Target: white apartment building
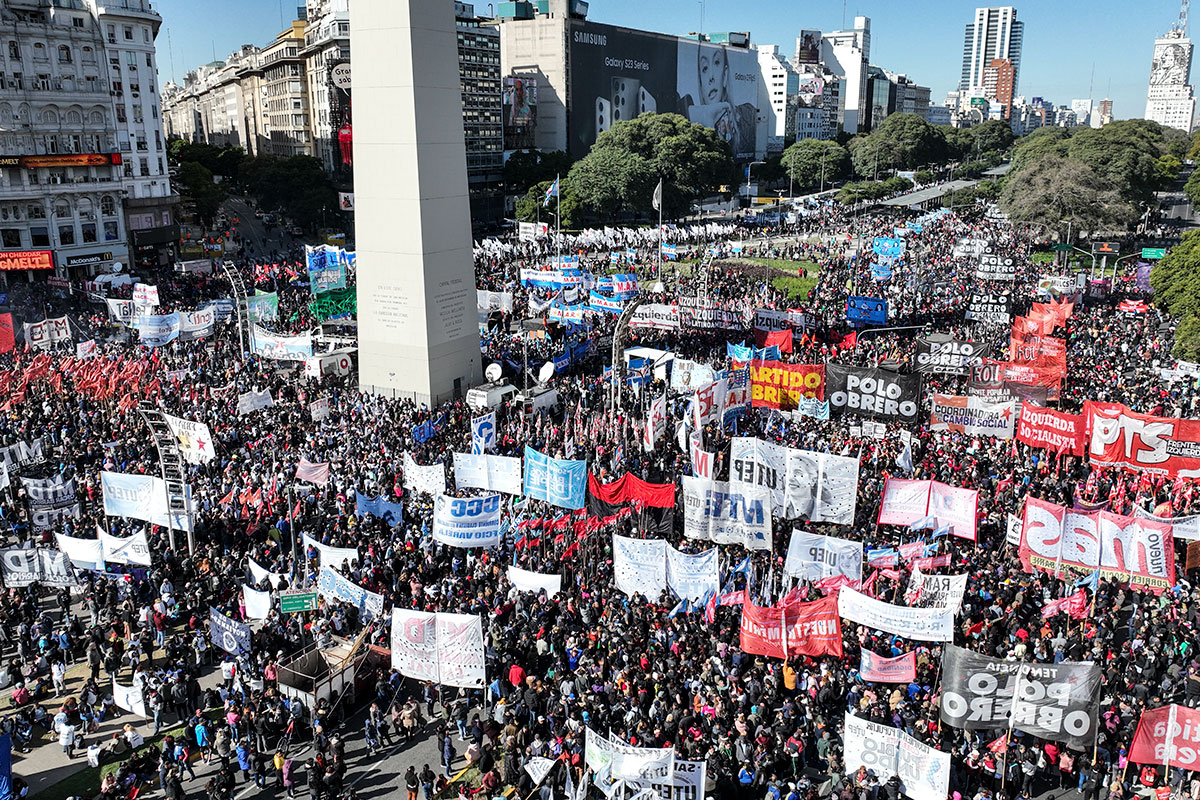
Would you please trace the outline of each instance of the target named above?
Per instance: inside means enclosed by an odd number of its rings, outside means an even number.
[[[785,140],[798,138],[795,129],[796,116],[788,114],[789,99],[795,97],[798,92],[799,83],[797,71],[783,55],[777,45],[760,45],[757,50],[758,60],[763,81],[762,86],[767,95],[768,102],[760,105],[765,109],[769,109],[767,153],[782,152]]]
[[[959,85],[959,90],[969,90],[984,87],[984,70],[996,59],[1006,59],[1011,62],[1013,70],[1012,95],[1016,96],[1018,91],[1023,33],[1023,23],[1017,20],[1016,8],[1011,7],[977,7],[973,20],[965,28],[961,75]]]
[[[300,54],[305,58],[311,122],[313,155],[319,159],[330,173],[344,166],[338,144],[338,135],[343,126],[352,124],[349,114],[349,93],[334,86],[330,73],[335,65],[351,62],[349,0],[307,0],[305,42]]]
[[[150,266],[166,264],[173,258],[179,235],[166,165],[158,91],[154,41],[162,20],[147,0],[0,0],[0,175],[0,271],[11,272],[16,265],[36,265],[38,271],[53,269],[60,275],[87,276],[116,264]]]
[[[867,76],[870,54],[870,18],[859,16],[854,18],[853,30],[831,32],[823,35],[821,45],[821,63],[840,80],[838,117],[846,133],[857,133],[865,122],[867,99]]]

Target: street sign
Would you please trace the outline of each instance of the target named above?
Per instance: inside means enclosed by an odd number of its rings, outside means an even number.
[[[318,605],[316,592],[305,591],[281,593],[280,598],[281,611],[285,614],[316,610]]]
[[[1069,243],[1054,243],[1052,246],[1052,250],[1056,252],[1067,252],[1071,251],[1072,247]]]
[[[1143,248],[1141,252],[1141,258],[1148,260],[1158,260],[1164,258],[1166,254],[1165,248]]]
[[[1119,244],[1112,242],[1092,242],[1092,251],[1093,255],[1118,255],[1120,250]]]

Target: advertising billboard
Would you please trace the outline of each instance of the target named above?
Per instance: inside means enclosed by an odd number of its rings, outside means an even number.
[[[797,40],[796,59],[796,64],[816,64],[820,62],[820,53],[822,37],[822,32],[818,30],[801,30],[800,35]]]
[[[504,124],[508,127],[522,127],[532,124],[536,116],[537,102],[537,83],[535,78],[525,77],[509,77],[504,79],[503,104]]]
[[[765,141],[767,121],[759,118],[759,67],[755,51],[722,44],[692,41],[579,20],[571,22],[570,73],[572,106],[569,123],[569,152],[574,159],[584,156],[599,135],[619,122],[635,118],[642,113],[676,113],[717,131],[731,146],[735,158],[743,160],[754,157],[760,137]]]
[[[1157,41],[1154,47],[1149,86],[1182,86],[1188,83],[1192,50],[1190,42],[1184,39],[1176,41]]]
[[[798,81],[797,94],[807,103],[811,104],[815,98],[822,96],[824,91],[824,79],[819,69],[812,70],[800,70],[798,77]]]
[[[44,250],[32,250],[28,251],[0,251],[0,271],[38,270],[53,269],[54,267],[52,251]]]

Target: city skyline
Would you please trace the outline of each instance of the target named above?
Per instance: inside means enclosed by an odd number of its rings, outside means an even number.
[[[800,9],[785,0],[759,0],[753,4],[692,0],[670,0],[656,5],[627,0],[593,0],[588,18],[596,22],[682,35],[701,28],[701,12],[706,32],[748,29],[755,44],[775,44],[790,58],[800,28],[829,31],[851,28],[856,14],[871,17],[873,33],[871,62],[931,88],[931,103],[940,106],[947,92],[957,88],[961,70],[963,28],[973,19],[975,8],[993,4],[944,0],[922,2],[919,16],[883,2],[838,3],[834,0],[819,0]],[[1020,92],[1027,97],[1042,96],[1061,106],[1088,95],[1089,81],[1093,82],[1092,99],[1112,98],[1116,118],[1142,117],[1145,106],[1145,89],[1155,41],[1170,28],[1179,13],[1176,0],[1153,0],[1134,18],[1113,0],[1094,3],[1013,4],[1024,27]],[[157,44],[162,55],[159,80],[181,82],[187,72],[214,60],[221,61],[243,44],[267,45],[294,18],[299,0],[213,0],[202,7],[189,0],[156,0],[165,24]],[[232,15],[240,21],[235,30],[215,23]],[[919,48],[908,45],[914,35],[928,41]],[[1120,41],[1134,46],[1113,47],[1119,31]],[[481,2],[476,9],[486,15],[488,6]]]

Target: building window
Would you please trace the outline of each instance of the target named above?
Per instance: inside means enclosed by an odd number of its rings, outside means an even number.
[[[10,40],[8,44],[9,59],[20,60],[21,58],[20,49],[18,43]]]
[[[150,175],[149,166],[147,158],[139,158],[139,172],[140,176],[145,177]]]
[[[6,249],[19,249],[21,245],[20,229],[2,229],[0,232],[0,243]]]
[[[35,248],[38,247],[46,247],[50,246],[49,229],[44,226],[33,226],[30,228],[31,240],[30,246]]]
[[[93,243],[97,242],[97,226],[95,222],[87,222],[82,224],[81,229],[82,234],[81,239],[83,243]]]
[[[71,245],[75,244],[75,233],[74,226],[70,224],[58,226],[59,241],[61,245]]]
[[[133,30],[132,26],[124,26],[124,39],[129,41],[133,41]]]
[[[58,47],[57,54],[59,63],[72,63],[71,49],[67,46],[63,45]]]
[[[33,54],[34,61],[43,61],[48,60],[48,56],[46,54],[45,45],[40,42],[34,43]]]
[[[84,22],[83,18],[78,17],[74,17],[72,20],[73,26],[77,28],[84,28]]]
[[[145,57],[145,64],[148,68],[153,66],[152,61],[152,54],[146,52]]]
[[[30,219],[45,219],[46,215],[45,208],[40,204],[31,204],[27,206],[27,217]]]
[[[57,218],[65,218],[71,215],[70,206],[64,201],[59,201],[54,204],[54,216]]]
[[[107,194],[101,197],[100,204],[102,216],[111,216],[115,215],[115,203],[113,198]]]
[[[103,223],[104,229],[104,235],[105,241],[116,241],[118,238],[118,223],[115,221],[107,221]]]

